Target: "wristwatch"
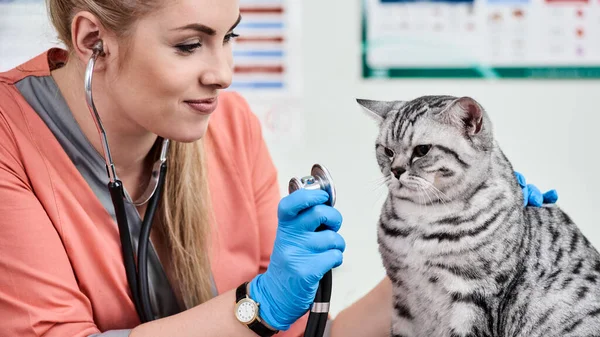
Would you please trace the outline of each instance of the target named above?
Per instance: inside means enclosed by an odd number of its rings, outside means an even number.
[[[279,331],[271,327],[259,317],[259,303],[250,298],[248,290],[248,282],[245,282],[236,288],[236,296],[235,315],[238,321],[245,325],[261,337],[269,337],[279,332]]]

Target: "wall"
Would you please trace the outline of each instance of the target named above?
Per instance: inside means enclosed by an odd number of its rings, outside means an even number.
[[[596,191],[600,189],[595,170],[599,165],[597,145],[600,140],[600,133],[595,130],[600,121],[597,112],[597,96],[600,92],[600,81],[522,81],[430,80],[362,81],[360,77],[360,0],[303,0],[301,42],[304,99],[293,107],[305,118],[294,120],[292,127],[303,131],[298,142],[290,143],[276,137],[267,140],[280,174],[281,191],[285,193],[289,177],[306,175],[313,163],[321,163],[328,167],[334,177],[338,194],[337,206],[345,220],[341,231],[348,242],[344,264],[334,272],[334,289],[331,311],[334,315],[364,294],[384,276],[376,244],[376,223],[380,207],[385,195],[373,152],[377,127],[354,102],[357,97],[376,99],[409,99],[426,94],[470,95],[481,102],[491,115],[497,138],[516,169],[543,190],[558,189],[560,205],[571,215],[594,245],[600,248],[600,230],[595,211]],[[42,51],[54,41],[44,21],[30,25],[29,34],[35,36],[34,41],[26,40],[20,46],[25,60],[33,50]],[[9,21],[5,13],[0,13],[0,28],[11,27],[15,37],[26,34],[17,20]],[[6,45],[0,41],[0,67],[17,60],[7,58]]]

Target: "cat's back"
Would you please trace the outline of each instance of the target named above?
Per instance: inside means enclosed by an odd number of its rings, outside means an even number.
[[[600,254],[566,213],[557,206],[529,207],[524,211],[529,241],[526,257],[518,278],[513,283],[514,294],[519,294],[516,299],[506,300],[513,303],[507,313],[507,322],[513,322],[504,336],[591,336],[600,333]]]

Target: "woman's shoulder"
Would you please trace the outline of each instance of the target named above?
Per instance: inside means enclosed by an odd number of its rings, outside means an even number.
[[[52,48],[44,52],[11,69],[0,72],[0,138],[4,140],[9,135],[5,133],[7,127],[25,127],[27,119],[31,117],[33,110],[24,99],[17,88],[18,83],[29,76],[46,76],[50,74],[50,69],[63,61],[66,56],[64,49]]]
[[[42,148],[46,150],[55,150],[52,134],[45,123],[40,119],[38,114],[25,98],[18,87],[26,78],[33,77],[46,76],[50,74],[50,68],[60,62],[64,56],[64,50],[53,48],[9,70],[0,73],[0,162],[4,164],[12,162],[19,167],[35,161]]]
[[[8,150],[16,141],[15,129],[19,129],[23,127],[22,108],[18,101],[13,85],[5,82],[0,81],[0,141],[4,146],[4,150]]]

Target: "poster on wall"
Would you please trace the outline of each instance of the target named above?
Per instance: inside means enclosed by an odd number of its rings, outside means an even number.
[[[541,78],[545,79],[582,78],[600,78],[600,0],[371,0],[362,0],[362,73],[364,78]]]
[[[302,15],[301,10],[301,1],[293,0],[240,0],[240,13],[243,19],[235,30],[239,37],[235,39],[233,50],[234,64],[233,82],[229,90],[240,92],[249,103],[253,111],[261,121],[263,129],[263,135],[273,150],[281,149],[291,149],[304,143],[305,122],[303,115],[303,84],[301,50]]]
[[[241,22],[235,30],[240,36],[234,41],[234,82],[231,89],[265,93],[266,91],[298,94],[300,90],[298,72],[299,61],[296,54],[291,52],[299,41],[298,37],[300,32],[299,24],[301,19],[298,15],[298,2],[279,0],[240,0],[240,6]]]

